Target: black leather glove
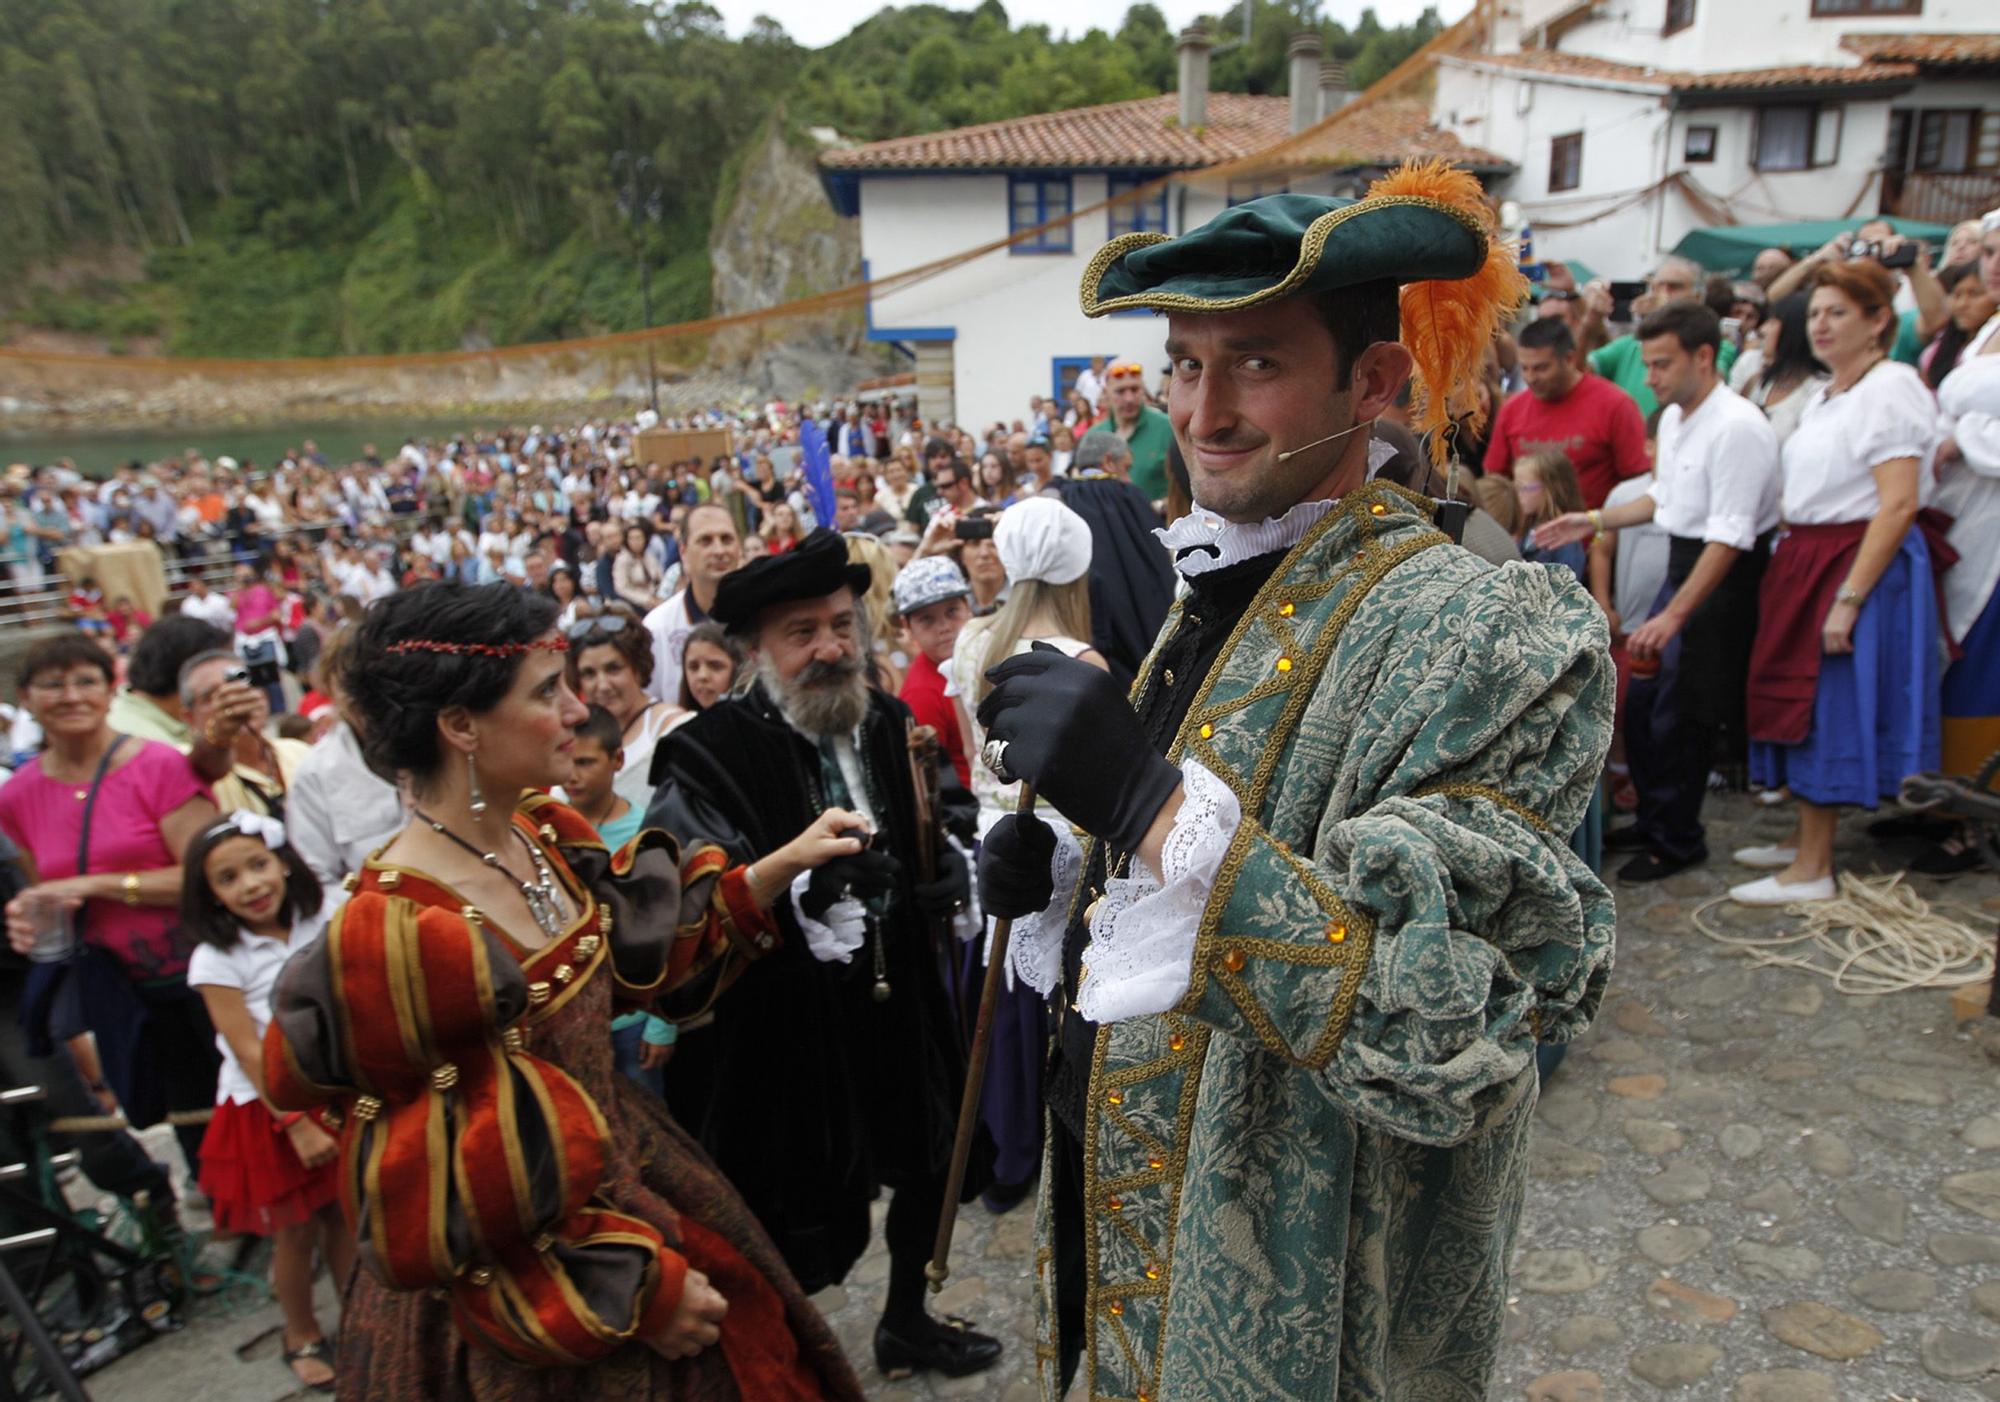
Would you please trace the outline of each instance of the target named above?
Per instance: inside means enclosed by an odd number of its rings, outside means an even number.
[[[1016,919],[1046,910],[1054,899],[1052,860],[1057,837],[1049,824],[1032,815],[1008,814],[995,823],[981,843],[978,862],[978,887],[982,911],[993,918]]]
[[[948,843],[941,843],[937,855],[938,874],[932,881],[918,883],[913,888],[914,904],[922,916],[934,922],[947,920],[963,907],[970,892],[970,875],[963,855]]]
[[[1122,689],[1107,672],[1038,641],[1030,652],[1007,658],[984,674],[995,685],[976,714],[989,739],[1005,741],[1004,764],[1009,777],[1028,781],[1067,818],[1124,851],[1135,851],[1153,821],[1181,783],[1181,774],[1146,739]]]
[[[901,874],[901,865],[889,853],[873,850],[865,850],[856,854],[831,859],[814,871],[799,902],[801,912],[817,921],[831,905],[849,894],[862,898],[892,890]]]

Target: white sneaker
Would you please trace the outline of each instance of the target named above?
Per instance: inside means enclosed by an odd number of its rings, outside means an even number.
[[[1831,900],[1837,895],[1836,881],[1830,876],[1801,883],[1789,884],[1780,882],[1775,875],[1729,888],[1728,897],[1736,903],[1751,906],[1786,906],[1797,903]]]
[[[1790,866],[1796,859],[1797,853],[1795,847],[1764,845],[1736,849],[1732,854],[1732,859],[1739,865],[1762,870],[1781,870]]]
[[[1790,794],[1788,788],[1762,790],[1755,795],[1755,800],[1761,805],[1769,807],[1780,805],[1790,800]]]

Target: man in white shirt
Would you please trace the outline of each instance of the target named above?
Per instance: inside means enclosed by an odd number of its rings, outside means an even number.
[[[1620,506],[1562,516],[1536,533],[1545,547],[1653,519],[1670,537],[1667,581],[1653,614],[1626,639],[1636,672],[1627,693],[1624,725],[1631,776],[1640,798],[1636,822],[1607,835],[1606,848],[1637,853],[1617,874],[1627,883],[1658,881],[1707,859],[1700,811],[1715,744],[1724,735],[1741,733],[1750,650],[1755,634],[1758,588],[1778,514],[1778,443],[1762,412],[1729,389],[1715,372],[1720,320],[1702,304],[1681,301],[1648,315],[1636,333],[1650,386],[1664,408],[1659,426],[1656,481],[1646,495]]]
[[[234,631],[235,607],[229,598],[210,589],[206,580],[198,573],[190,574],[188,593],[181,601],[180,612],[227,631]]]
[[[689,509],[680,525],[680,559],[686,584],[645,616],[644,623],[654,643],[654,667],[647,693],[671,706],[680,704],[682,652],[691,631],[708,617],[719,581],[742,563],[741,544],[732,514],[726,507],[704,502]]]
[[[1104,380],[1105,358],[1100,355],[1091,357],[1089,366],[1078,373],[1074,386],[1076,393],[1083,397],[1094,413],[1097,405],[1104,392],[1105,384]]]

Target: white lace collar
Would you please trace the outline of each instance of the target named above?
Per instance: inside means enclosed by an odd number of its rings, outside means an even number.
[[[1318,521],[1338,504],[1337,497],[1299,502],[1282,515],[1254,525],[1230,522],[1198,505],[1170,526],[1152,531],[1173,557],[1175,570],[1184,578],[1191,578],[1296,545]],[[1368,450],[1370,479],[1395,455],[1395,449],[1381,439],[1371,439]]]

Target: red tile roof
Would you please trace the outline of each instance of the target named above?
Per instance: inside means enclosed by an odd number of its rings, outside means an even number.
[[[1852,34],[1841,37],[1841,47],[1871,61],[1915,63],[1926,67],[2000,65],[2000,34]]]
[[[1243,156],[1283,139],[1289,132],[1289,99],[1212,91],[1208,99],[1208,123],[1197,131],[1179,127],[1177,94],[1046,113],[823,152],[819,162],[827,170],[893,170],[1077,168],[1192,169]]]
[[[1443,157],[1476,170],[1506,170],[1512,163],[1492,152],[1463,143],[1456,135],[1433,124],[1428,101],[1418,96],[1360,103],[1342,110],[1269,155],[1286,168],[1307,167],[1392,166],[1406,159]]]
[[[1445,60],[1526,70],[1547,74],[1635,85],[1667,92],[1706,92],[1807,87],[1848,87],[1909,80],[1917,75],[1915,64],[1904,62],[1866,62],[1850,66],[1799,65],[1702,73],[1657,69],[1560,51],[1538,50],[1495,54],[1466,53]]]

